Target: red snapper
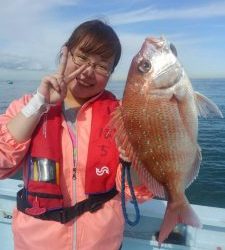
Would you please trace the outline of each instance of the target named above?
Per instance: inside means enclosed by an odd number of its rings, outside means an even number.
[[[183,223],[200,228],[201,224],[198,218],[185,195],[185,190],[192,182],[198,174],[201,161],[201,150],[197,142],[198,126],[198,116],[206,117],[211,114],[222,117],[222,113],[214,103],[201,94],[194,91],[192,85],[177,57],[176,48],[163,38],[154,38],[152,37],[145,40],[139,53],[133,58],[128,75],[121,106],[114,112],[112,123],[116,130],[116,141],[121,149],[130,160],[140,179],[156,196],[166,198],[168,201],[166,210],[158,238],[159,243],[164,242],[177,223]]]

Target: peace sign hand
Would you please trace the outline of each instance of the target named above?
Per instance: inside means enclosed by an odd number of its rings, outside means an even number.
[[[43,78],[39,87],[38,88],[38,92],[44,96],[47,104],[54,104],[58,102],[63,100],[66,96],[67,92],[67,85],[69,81],[75,80],[78,75],[87,67],[87,65],[83,65],[67,76],[65,76],[65,72],[67,64],[68,58],[68,49],[65,45],[62,49],[62,54],[57,72],[55,74],[47,76]]]
[[[55,74],[47,76],[45,76],[42,80],[40,85],[38,88],[38,92],[44,96],[46,101],[46,103],[53,104],[54,104],[64,99],[66,95],[66,85],[64,81],[64,75],[67,63],[68,55],[68,51],[67,47],[63,47],[62,52],[62,54],[58,70]]]

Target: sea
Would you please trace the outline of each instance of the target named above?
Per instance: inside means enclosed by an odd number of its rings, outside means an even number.
[[[187,196],[190,202],[194,204],[225,208],[225,118],[211,118],[206,119],[202,118],[199,118],[199,132],[198,141],[202,151],[202,155],[203,159],[201,165],[199,174],[196,179],[186,191]],[[34,93],[40,83],[37,81],[0,81],[0,114],[4,113],[11,101],[22,96],[26,93]],[[225,79],[191,79],[193,88],[206,96],[216,103],[221,110],[224,116],[225,117]],[[118,98],[122,98],[125,81],[117,81],[111,80],[108,85],[108,89],[114,92]],[[20,178],[21,174],[17,174],[14,178]]]

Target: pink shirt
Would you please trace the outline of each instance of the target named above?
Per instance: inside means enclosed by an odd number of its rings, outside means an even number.
[[[15,208],[13,214],[13,223],[12,227],[14,236],[14,249],[17,250],[104,250],[118,250],[123,239],[124,221],[121,205],[121,200],[120,193],[111,200],[104,204],[103,208],[94,213],[87,212],[76,219],[65,224],[52,221],[43,221],[24,214]],[[60,183],[64,198],[64,204],[68,206],[87,198],[84,192],[85,176],[85,171],[86,165],[91,124],[92,112],[90,104],[86,103],[77,114],[76,126],[77,138],[77,151],[76,174],[75,189],[73,179],[73,168],[74,164],[73,153],[73,145],[65,119],[62,116],[62,142],[63,170]],[[7,129],[6,125],[9,120],[16,115],[32,96],[28,95],[16,100],[10,105],[5,114],[0,115],[0,178],[3,179],[8,177],[17,171],[20,166],[24,167],[24,173],[26,173],[26,155],[29,148],[30,140],[22,143],[16,142]],[[144,186],[135,187],[136,196],[139,202],[152,198],[152,193],[147,190]],[[118,191],[121,191],[121,174],[119,165],[116,181]],[[130,194],[126,187],[126,196],[129,200]]]

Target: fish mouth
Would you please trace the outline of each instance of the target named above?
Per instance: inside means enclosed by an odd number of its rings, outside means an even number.
[[[155,47],[160,48],[164,46],[165,44],[165,39],[161,37],[160,38],[152,37],[147,37],[145,41],[145,43],[149,44],[153,44]]]
[[[181,78],[183,74],[183,69],[180,63],[179,62],[177,57],[171,49],[170,44],[164,37],[157,38],[155,37],[147,37],[142,47],[142,53],[144,58],[149,58],[150,61],[152,66],[152,71],[151,76],[152,82],[155,88],[165,88],[170,87],[177,83]]]

